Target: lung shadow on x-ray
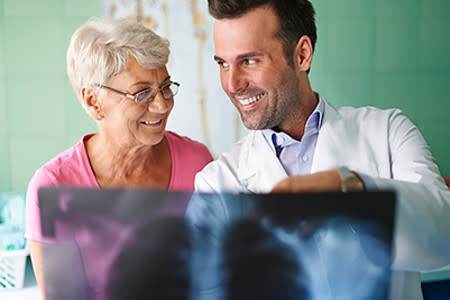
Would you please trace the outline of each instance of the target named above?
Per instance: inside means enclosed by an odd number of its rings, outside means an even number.
[[[225,299],[270,299],[293,300],[309,300],[306,274],[295,248],[279,239],[271,229],[266,227],[258,221],[250,220],[232,222],[225,232],[222,246],[224,279],[223,284]]]
[[[390,280],[390,268],[392,261],[391,250],[393,234],[395,205],[392,193],[369,194],[365,193],[337,193],[321,195],[307,194],[295,196],[286,194],[278,194],[276,202],[273,196],[252,201],[247,218],[252,218],[263,221],[284,243],[295,248],[309,280],[308,286],[313,299],[388,299]]]
[[[190,235],[188,227],[182,218],[170,217],[162,217],[139,225],[125,243],[110,270],[107,287],[108,300],[147,299],[189,299],[190,285],[189,263],[190,253]]]

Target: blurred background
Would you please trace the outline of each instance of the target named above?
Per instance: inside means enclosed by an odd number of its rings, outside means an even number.
[[[67,79],[65,68],[65,57],[70,38],[75,29],[92,16],[110,15],[141,19],[170,40],[172,54],[168,69],[173,79],[181,82],[181,89],[175,100],[175,107],[168,125],[169,129],[208,144],[215,156],[226,150],[245,133],[231,104],[220,88],[217,65],[213,62],[212,27],[213,22],[207,13],[206,0],[76,0],[0,0],[0,192],[24,192],[35,170],[55,155],[76,143],[84,134],[96,131],[96,126],[81,107]],[[360,106],[371,105],[383,108],[399,107],[418,126],[429,144],[443,175],[450,176],[450,115],[450,97],[447,90],[450,85],[450,0],[312,0],[317,12],[318,40],[310,76],[314,90],[319,92],[335,107],[346,105]]]

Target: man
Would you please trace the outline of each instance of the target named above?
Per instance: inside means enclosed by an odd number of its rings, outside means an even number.
[[[204,192],[247,192],[264,193],[274,191],[300,192],[313,191],[361,191],[367,189],[392,189],[396,191],[398,202],[394,244],[393,283],[391,299],[422,299],[420,287],[420,271],[433,269],[450,263],[450,192],[446,187],[427,145],[417,128],[398,110],[381,110],[371,107],[334,109],[318,94],[312,91],[308,77],[316,39],[316,30],[313,7],[308,0],[245,0],[241,1],[225,0],[208,0],[209,11],[216,20],[214,29],[215,59],[219,66],[222,87],[238,110],[246,127],[251,130],[249,134],[216,160],[203,169],[196,177],[196,190]],[[200,223],[202,204],[194,200],[188,209],[187,216],[195,223]],[[230,218],[231,207],[217,203],[223,219]]]

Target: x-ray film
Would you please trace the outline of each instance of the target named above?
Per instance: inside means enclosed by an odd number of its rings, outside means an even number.
[[[390,192],[284,194],[220,194],[190,193],[132,189],[105,189],[101,190],[62,187],[58,188],[42,188],[39,192],[42,234],[46,242],[41,243],[46,299],[59,299],[229,299],[382,300],[389,298],[395,208],[395,194]]]

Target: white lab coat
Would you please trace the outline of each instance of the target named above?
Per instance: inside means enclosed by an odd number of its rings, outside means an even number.
[[[434,161],[428,146],[417,128],[397,109],[382,110],[371,107],[356,108],[346,107],[337,111],[325,102],[324,118],[317,142],[312,167],[312,173],[331,169],[337,166],[345,166],[354,171],[370,176],[374,181],[379,189],[392,189],[396,191],[398,201],[397,206],[396,229],[394,241],[393,286],[390,299],[399,300],[422,300],[419,271],[426,271],[450,264],[450,191],[445,184]],[[265,193],[270,191],[275,184],[287,176],[280,162],[267,143],[261,131],[251,131],[247,136],[233,146],[229,152],[224,153],[215,161],[206,166],[196,177],[195,185],[196,191],[207,192],[246,192]]]

